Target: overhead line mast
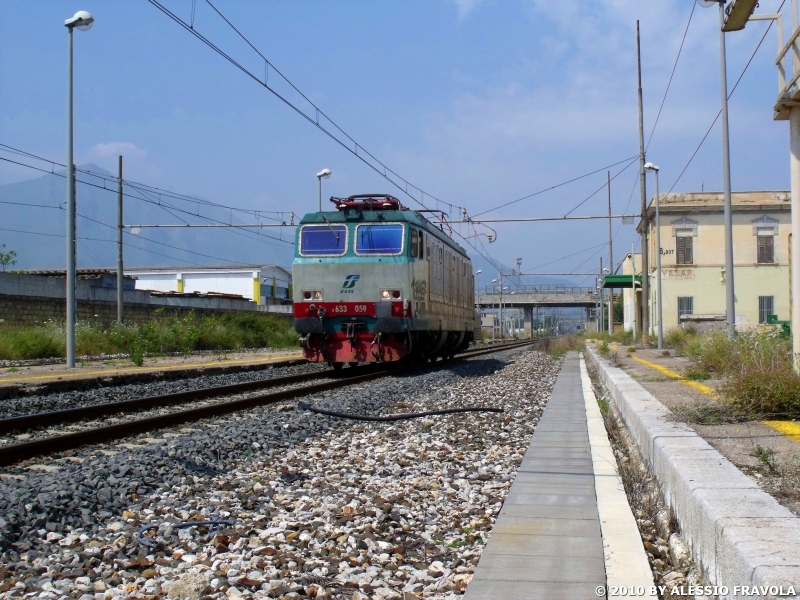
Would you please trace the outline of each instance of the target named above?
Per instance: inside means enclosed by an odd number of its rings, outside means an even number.
[[[649,332],[649,283],[648,238],[646,204],[645,155],[642,82],[641,69],[641,57],[639,20],[636,23],[637,45],[638,89],[639,132],[640,152],[640,168],[641,226],[642,290],[642,337],[644,342],[648,342]],[[634,307],[635,305],[635,293],[634,295]]]

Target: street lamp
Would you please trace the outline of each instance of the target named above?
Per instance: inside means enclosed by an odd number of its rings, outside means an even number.
[[[480,283],[480,275],[482,274],[482,270],[478,269],[475,274],[476,278],[477,303],[480,310],[480,296],[481,292]]]
[[[650,162],[645,165],[645,170],[654,172],[655,178],[656,217],[656,244],[657,266],[657,309],[658,331],[658,350],[663,349],[663,320],[662,297],[662,278],[661,255],[660,224],[660,209],[659,186],[659,167]]]
[[[325,179],[330,178],[331,174],[331,170],[326,168],[316,174],[317,179],[318,178],[319,212],[322,212],[322,193],[321,182],[323,178]]]
[[[725,35],[726,13],[725,6],[726,0],[697,0],[702,7],[712,7],[715,3],[719,5],[721,90],[721,116],[723,163],[724,220],[725,238],[726,292],[726,309],[727,335],[730,340],[735,336],[735,305],[732,224],[732,213],[729,134],[728,99]],[[738,18],[746,9],[746,5],[753,0],[734,0],[730,7],[732,13]]]
[[[492,282],[492,308],[494,313],[495,296],[495,283],[497,283],[497,279],[492,279],[491,284]],[[494,314],[492,316],[492,339],[495,340],[496,319],[496,315]]]
[[[68,59],[67,146],[67,204],[66,237],[66,348],[67,368],[75,368],[75,337],[76,305],[75,291],[76,283],[76,222],[75,189],[74,153],[73,134],[73,28],[85,31],[91,28],[94,19],[87,11],[79,11],[71,18],[64,21],[68,31]]]

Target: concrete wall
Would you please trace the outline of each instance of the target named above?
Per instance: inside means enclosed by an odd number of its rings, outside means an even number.
[[[0,318],[5,324],[20,325],[35,325],[50,321],[63,321],[66,315],[65,278],[0,273]],[[149,291],[125,290],[124,295],[126,321],[142,322],[153,318],[160,309],[162,314],[183,315],[194,309],[195,314],[222,314],[228,312],[273,312],[272,308],[280,307],[259,306],[250,301],[211,297],[166,297],[152,296]],[[112,288],[93,287],[90,281],[79,280],[76,290],[78,320],[106,323],[116,320],[116,290]]]

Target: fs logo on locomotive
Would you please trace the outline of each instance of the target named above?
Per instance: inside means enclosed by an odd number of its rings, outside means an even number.
[[[354,289],[357,282],[360,279],[360,275],[347,275],[340,291],[341,294],[350,294],[354,293]]]

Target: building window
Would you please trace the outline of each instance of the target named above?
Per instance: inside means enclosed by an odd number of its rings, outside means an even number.
[[[767,323],[768,316],[774,314],[774,296],[759,296],[759,323],[762,324]]]
[[[763,235],[759,234],[757,237],[757,263],[774,263],[774,235],[771,234]]]
[[[680,232],[676,238],[676,264],[693,264],[693,238],[689,235],[680,235],[684,232]]]
[[[681,324],[681,317],[684,315],[693,315],[693,297],[678,297],[678,323]]]

